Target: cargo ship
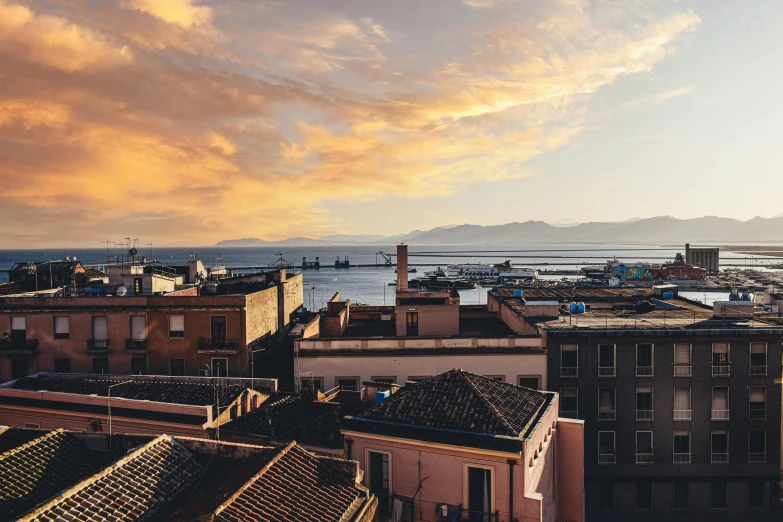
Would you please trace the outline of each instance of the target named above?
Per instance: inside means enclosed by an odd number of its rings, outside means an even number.
[[[673,262],[656,265],[641,261],[631,264],[626,264],[620,261],[615,257],[607,262],[605,266],[586,266],[581,269],[586,277],[591,279],[608,280],[615,278],[621,281],[692,280],[704,281],[708,270],[686,263],[682,255],[677,253]]]
[[[660,279],[675,280],[704,280],[707,274],[707,270],[687,263],[681,254],[677,253],[673,262],[662,264],[658,271]]]

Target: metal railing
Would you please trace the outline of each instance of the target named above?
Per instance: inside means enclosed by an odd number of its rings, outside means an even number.
[[[766,376],[767,374],[768,366],[766,365],[751,365],[750,368],[749,374],[752,376]]]
[[[689,410],[673,410],[673,421],[691,421],[692,417],[692,410],[688,409]]]
[[[761,421],[766,420],[766,408],[762,409],[749,409],[749,420],[754,421]]]
[[[578,367],[561,367],[560,372],[560,377],[563,378],[574,378],[578,377]]]
[[[654,377],[654,366],[636,366],[636,377]]]
[[[748,455],[748,462],[751,463],[764,463],[766,460],[766,454],[765,452],[759,453],[755,453],[749,452]]]
[[[673,464],[691,464],[691,452],[687,453],[673,453]]]
[[[654,410],[642,410],[636,409],[636,421],[650,421],[654,420]]]
[[[198,351],[232,351],[236,352],[239,348],[239,344],[237,339],[221,339],[199,338],[198,343]]]
[[[499,512],[497,511],[493,513],[474,511],[459,506],[458,510],[460,515],[459,520],[467,522],[499,522]]]
[[[0,341],[0,353],[13,354],[21,354],[27,352],[34,352],[38,351],[39,339],[12,339],[11,341],[7,342]]]
[[[712,364],[712,377],[726,377],[730,376],[730,364]]]
[[[142,340],[130,339],[126,339],[126,343],[125,349],[128,351],[146,351],[148,346],[146,339]]]
[[[110,339],[87,339],[87,351],[108,351],[110,347]]]
[[[577,419],[578,417],[578,411],[565,410],[560,412],[560,417],[565,418]]]
[[[649,452],[645,452],[643,453],[636,453],[636,457],[635,461],[637,465],[648,465],[654,463],[654,454]]]
[[[601,421],[601,420],[606,421],[614,421],[616,418],[616,410],[605,410],[603,411],[599,410],[598,415],[598,420]]]
[[[724,409],[726,410],[711,410],[711,420],[716,421],[728,421],[730,417],[730,410]]]
[[[610,367],[599,367],[598,370],[598,376],[601,377],[615,377],[616,375],[616,367],[612,366]]]
[[[711,453],[711,464],[727,464],[729,461],[729,453]]]
[[[598,453],[598,464],[605,465],[612,464],[616,464],[616,453],[612,452],[613,453]]]
[[[674,377],[692,377],[692,364],[682,365],[678,365],[674,364]]]

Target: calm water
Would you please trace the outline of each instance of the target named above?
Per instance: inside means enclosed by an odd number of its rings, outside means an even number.
[[[321,306],[336,292],[355,303],[372,304],[392,304],[395,287],[387,286],[397,278],[393,267],[378,266],[337,269],[333,267],[335,259],[347,256],[352,265],[383,264],[383,258],[377,252],[395,253],[395,245],[367,246],[215,248],[211,247],[185,248],[156,248],[152,251],[142,248],[139,254],[164,264],[184,265],[194,252],[209,268],[215,264],[215,258],[220,257],[220,263],[237,271],[250,271],[250,267],[264,267],[276,260],[276,253],[281,252],[285,259],[299,265],[304,257],[313,262],[318,255],[323,268],[316,270],[303,270],[306,306]],[[511,245],[495,245],[443,246],[413,245],[409,246],[410,264],[419,265],[418,273],[409,275],[416,278],[436,266],[454,263],[501,262],[509,258],[517,266],[535,266],[540,269],[550,268],[573,269],[586,265],[603,264],[614,255],[626,262],[640,261],[661,262],[672,259],[681,248],[661,247],[654,250],[640,250],[638,245],[515,244]],[[57,250],[0,250],[0,269],[8,269],[16,262],[55,260],[65,258],[65,252]],[[106,249],[69,249],[67,253],[86,265],[100,265],[106,262]],[[464,304],[485,303],[488,287],[475,290],[459,290]],[[724,294],[707,293],[708,301],[725,298]],[[704,292],[688,292],[688,297],[703,300]],[[0,282],[7,280],[7,273],[0,271]]]

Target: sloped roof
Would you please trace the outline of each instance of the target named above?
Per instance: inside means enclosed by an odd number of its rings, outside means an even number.
[[[0,520],[11,520],[93,473],[99,468],[99,462],[85,445],[70,434],[57,430],[45,434],[0,455]]]
[[[194,460],[188,450],[169,436],[163,435],[131,453],[111,466],[81,482],[50,501],[38,509],[19,519],[23,521],[37,521],[68,520],[74,522],[84,522],[98,520],[111,520],[117,522],[150,520],[159,515],[167,504],[174,501],[196,482],[203,473],[203,467]]]
[[[550,394],[502,382],[461,370],[455,369],[434,377],[409,385],[380,404],[368,410],[357,418],[369,419],[415,426],[461,431],[486,435],[499,435],[513,437],[523,437],[551,396]]]

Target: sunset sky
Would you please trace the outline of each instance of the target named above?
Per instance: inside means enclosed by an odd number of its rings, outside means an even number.
[[[662,215],[682,217],[717,215],[742,219],[781,214],[783,136],[781,2],[774,0],[203,0],[0,0],[0,248],[93,246],[128,235],[167,245],[203,245],[230,238],[257,237],[269,240],[336,233],[398,233],[456,223],[495,224],[533,219],[551,222],[615,220]]]

